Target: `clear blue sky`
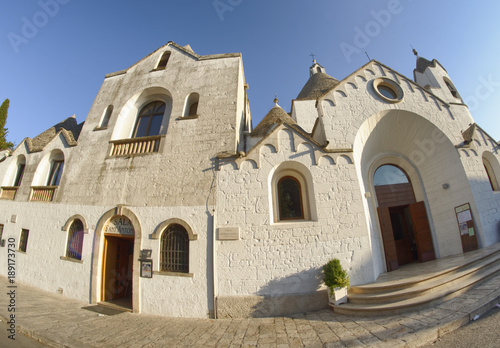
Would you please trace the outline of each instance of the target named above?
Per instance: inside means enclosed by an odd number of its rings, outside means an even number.
[[[75,113],[79,122],[84,121],[106,73],[125,69],[169,41],[184,45],[188,44],[200,55],[236,52],[242,52],[254,127],[272,107],[275,92],[286,112],[290,111],[291,100],[295,98],[308,78],[312,52],[329,74],[341,80],[368,61],[365,53],[412,79],[415,60],[410,45],[414,46],[422,57],[435,58],[445,67],[462,97],[469,101],[475,121],[496,139],[500,141],[500,68],[499,64],[500,2],[489,0],[474,3],[470,1],[355,0],[351,1],[257,0],[110,1],[42,0],[38,1],[1,1],[0,8],[0,100],[11,99],[8,119],[9,140],[19,143],[25,137],[32,137]],[[360,53],[344,54],[342,44],[359,49]],[[354,41],[358,32],[369,34],[364,42]]]

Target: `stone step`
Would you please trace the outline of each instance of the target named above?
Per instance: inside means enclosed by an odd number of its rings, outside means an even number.
[[[483,262],[489,259],[500,259],[500,249],[497,247],[490,252],[485,254],[478,254],[464,261],[458,259],[454,259],[455,262],[451,266],[421,275],[407,277],[400,279],[392,280],[381,282],[377,282],[356,286],[352,286],[349,290],[349,295],[358,294],[370,294],[394,292],[414,287],[426,281],[432,281],[438,278],[449,276],[447,275],[462,271],[464,268],[473,266],[475,264]]]
[[[489,257],[457,269],[451,272],[444,272],[440,275],[436,277],[417,282],[410,287],[392,288],[386,292],[379,292],[349,293],[348,299],[350,303],[368,304],[375,303],[391,303],[424,295],[426,293],[439,292],[446,287],[454,287],[456,283],[460,287],[460,283],[467,283],[471,277],[485,268],[491,268],[500,271],[500,257],[493,258]]]
[[[423,308],[430,306],[457,296],[473,286],[478,284],[500,273],[500,243],[492,247],[483,249],[478,252],[431,261],[425,266],[431,270],[421,274],[416,274],[417,267],[403,269],[385,274],[373,283],[353,287],[349,290],[348,297],[349,303],[338,306],[330,306],[335,312],[350,315],[362,315],[366,316],[395,314]]]
[[[500,274],[500,267],[482,269],[480,272],[471,275],[467,282],[463,282],[446,287],[436,292],[429,292],[419,296],[402,300],[397,302],[389,303],[361,304],[349,303],[338,306],[331,306],[331,309],[340,314],[366,316],[391,315],[429,307],[450,299],[461,294],[471,287],[489,279],[494,276]]]

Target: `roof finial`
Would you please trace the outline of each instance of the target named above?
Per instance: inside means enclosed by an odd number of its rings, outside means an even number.
[[[313,63],[316,63],[315,56],[312,52],[310,55],[313,59]]]
[[[274,101],[275,105],[278,105],[279,99],[278,101],[277,94],[276,92],[275,95]]]
[[[412,47],[414,46],[410,45],[412,48],[412,50],[415,56],[418,57],[418,53],[416,49]]]

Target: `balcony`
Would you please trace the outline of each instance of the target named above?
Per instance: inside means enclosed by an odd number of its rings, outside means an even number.
[[[143,154],[150,153],[158,152],[162,135],[156,135],[154,136],[150,136],[137,138],[117,140],[110,141],[111,145],[111,149],[110,156],[122,156]]]
[[[32,191],[31,192],[30,201],[45,202],[49,202],[53,200],[54,195],[57,188],[57,186],[40,186],[38,187],[31,187]]]
[[[18,189],[20,187],[16,186],[12,186],[10,187],[1,187],[1,190],[0,199],[9,200],[14,200]]]

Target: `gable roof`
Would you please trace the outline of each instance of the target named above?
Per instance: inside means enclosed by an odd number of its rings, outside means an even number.
[[[118,71],[106,74],[104,78],[107,78],[119,75],[126,74],[128,70],[135,66],[157,52],[161,50],[165,50],[169,46],[174,48],[188,55],[197,60],[204,60],[226,58],[237,57],[241,57],[241,53],[230,53],[220,54],[206,55],[202,56],[195,53],[192,49],[189,44],[184,47],[179,45],[172,41],[169,42],[141,59],[127,68],[123,70]]]
[[[77,141],[81,132],[84,122],[78,124],[74,115],[73,115],[43,132],[32,139],[28,137],[29,138],[25,138],[29,153],[35,152],[39,152],[43,150],[47,144],[51,142],[59,133],[62,133],[69,146],[77,146]]]
[[[265,135],[277,125],[280,124],[296,125],[298,127],[296,121],[291,118],[277,103],[261,121],[251,133],[252,136],[261,136]]]
[[[486,132],[479,126],[475,123],[471,124],[469,128],[463,132],[462,131],[462,135],[464,140],[464,146],[468,147],[470,143],[474,140],[476,133],[478,129],[483,133],[489,137],[498,147],[499,143],[494,139]]]

